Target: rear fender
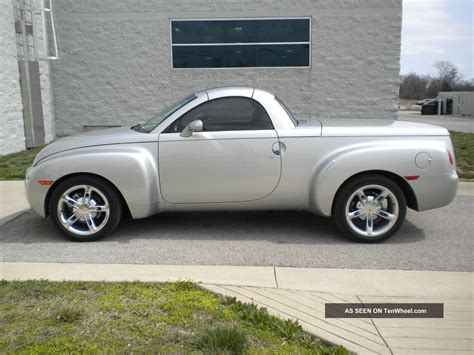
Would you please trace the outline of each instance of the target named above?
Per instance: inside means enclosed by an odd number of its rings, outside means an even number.
[[[446,150],[447,146],[444,142],[426,140],[408,141],[390,141],[366,144],[351,145],[334,152],[315,168],[309,186],[307,206],[308,210],[323,216],[330,216],[334,199],[339,188],[349,179],[353,176],[364,172],[381,171],[397,175],[402,178],[406,176],[433,176],[448,175],[452,173],[452,169],[449,164]],[[415,163],[416,155],[422,152],[428,152],[432,159],[431,166],[421,170]],[[417,182],[407,181],[412,186]],[[417,200],[416,189],[414,189]]]

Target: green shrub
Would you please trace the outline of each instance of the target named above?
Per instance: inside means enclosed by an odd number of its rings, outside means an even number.
[[[248,346],[249,341],[247,333],[241,328],[234,324],[219,323],[208,327],[194,337],[191,344],[193,349],[201,351],[206,354],[242,354]]]
[[[63,306],[63,307],[59,309],[55,314],[54,312],[54,317],[58,322],[71,323],[76,321],[82,318],[83,312],[78,308],[74,306]]]
[[[298,322],[299,321],[295,321],[288,319],[281,322],[276,323],[276,327],[279,333],[282,338],[291,341],[298,340],[305,336],[306,336],[301,326]]]

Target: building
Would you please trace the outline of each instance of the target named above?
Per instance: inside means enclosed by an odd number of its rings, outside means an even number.
[[[395,119],[398,106],[402,0],[173,0],[54,0],[54,14],[60,49],[60,60],[50,60],[52,97],[54,104],[54,135],[62,136],[93,129],[143,122],[166,106],[194,91],[212,87],[232,85],[255,86],[274,93],[282,99],[297,117],[323,117]],[[12,0],[0,0],[4,4]]]
[[[47,0],[0,0],[0,155],[21,151],[26,148],[40,146],[53,140],[55,136],[53,99],[51,91],[50,68],[50,60],[57,57],[57,49],[54,42],[54,37],[51,33],[52,23],[51,1]],[[49,44],[48,37],[53,42]]]
[[[451,114],[459,116],[474,116],[474,92],[439,92],[438,97],[442,103],[442,114]]]

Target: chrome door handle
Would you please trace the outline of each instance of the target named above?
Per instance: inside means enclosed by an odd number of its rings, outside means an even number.
[[[277,142],[272,145],[272,152],[276,155],[281,155],[281,151],[280,144],[281,143]]]

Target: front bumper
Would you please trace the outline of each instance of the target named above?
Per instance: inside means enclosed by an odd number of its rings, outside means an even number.
[[[31,167],[26,171],[25,182],[25,190],[27,199],[32,210],[40,216],[44,218],[46,217],[45,202],[47,194],[51,186],[47,185],[41,185],[37,182],[41,180],[37,175],[37,170],[35,167]]]

